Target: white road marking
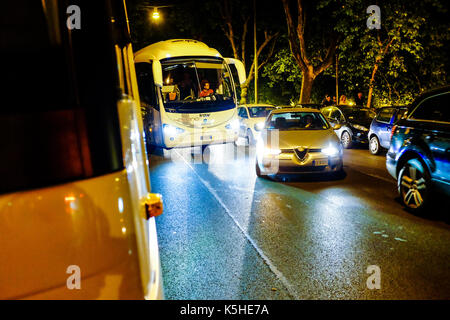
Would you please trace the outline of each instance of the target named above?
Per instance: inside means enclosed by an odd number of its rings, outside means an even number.
[[[282,273],[272,262],[258,246],[255,242],[234,217],[229,209],[208,182],[201,177],[190,164],[182,157],[183,160],[188,167],[193,171],[200,181],[208,190],[214,197],[223,208],[228,215],[246,238],[249,243],[251,244],[258,254],[261,257],[278,279],[285,287],[292,298],[299,300],[299,296],[296,291],[290,283]],[[179,153],[176,150],[172,150],[177,153]]]

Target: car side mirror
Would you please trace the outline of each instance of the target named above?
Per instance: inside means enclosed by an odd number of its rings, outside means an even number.
[[[342,125],[341,124],[337,124],[333,126],[333,130],[338,130],[342,128]]]

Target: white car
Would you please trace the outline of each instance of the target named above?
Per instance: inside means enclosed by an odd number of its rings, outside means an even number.
[[[276,109],[274,106],[266,104],[250,104],[239,106],[238,111],[238,116],[240,125],[239,136],[245,139],[247,145],[255,145],[257,138],[260,134],[260,132],[264,126],[265,121],[267,117],[271,111]]]

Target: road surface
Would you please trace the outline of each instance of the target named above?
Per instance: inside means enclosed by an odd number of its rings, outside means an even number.
[[[450,299],[450,226],[446,208],[440,202],[428,217],[415,216],[404,210],[397,198],[396,185],[385,169],[385,155],[373,156],[364,148],[344,150],[345,178],[335,178],[318,176],[305,178],[297,177],[285,181],[256,178],[253,149],[243,146],[220,145],[208,147],[203,162],[197,149],[180,149],[151,154],[150,167],[152,190],[164,196],[164,214],[156,219],[166,299]],[[369,289],[367,282],[370,276],[370,284],[379,283],[380,289]]]

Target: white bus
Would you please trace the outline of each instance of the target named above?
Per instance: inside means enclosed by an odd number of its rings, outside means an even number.
[[[195,40],[175,39],[160,42],[150,45],[138,51],[135,55],[135,65],[136,69],[144,120],[144,130],[148,147],[161,147],[167,149],[182,147],[202,146],[202,151],[207,145],[233,142],[238,138],[239,124],[237,116],[237,105],[238,101],[234,81],[245,82],[246,78],[244,66],[240,61],[230,58],[223,58],[219,52],[203,43]],[[231,68],[232,64],[235,68],[236,79],[233,79]]]

